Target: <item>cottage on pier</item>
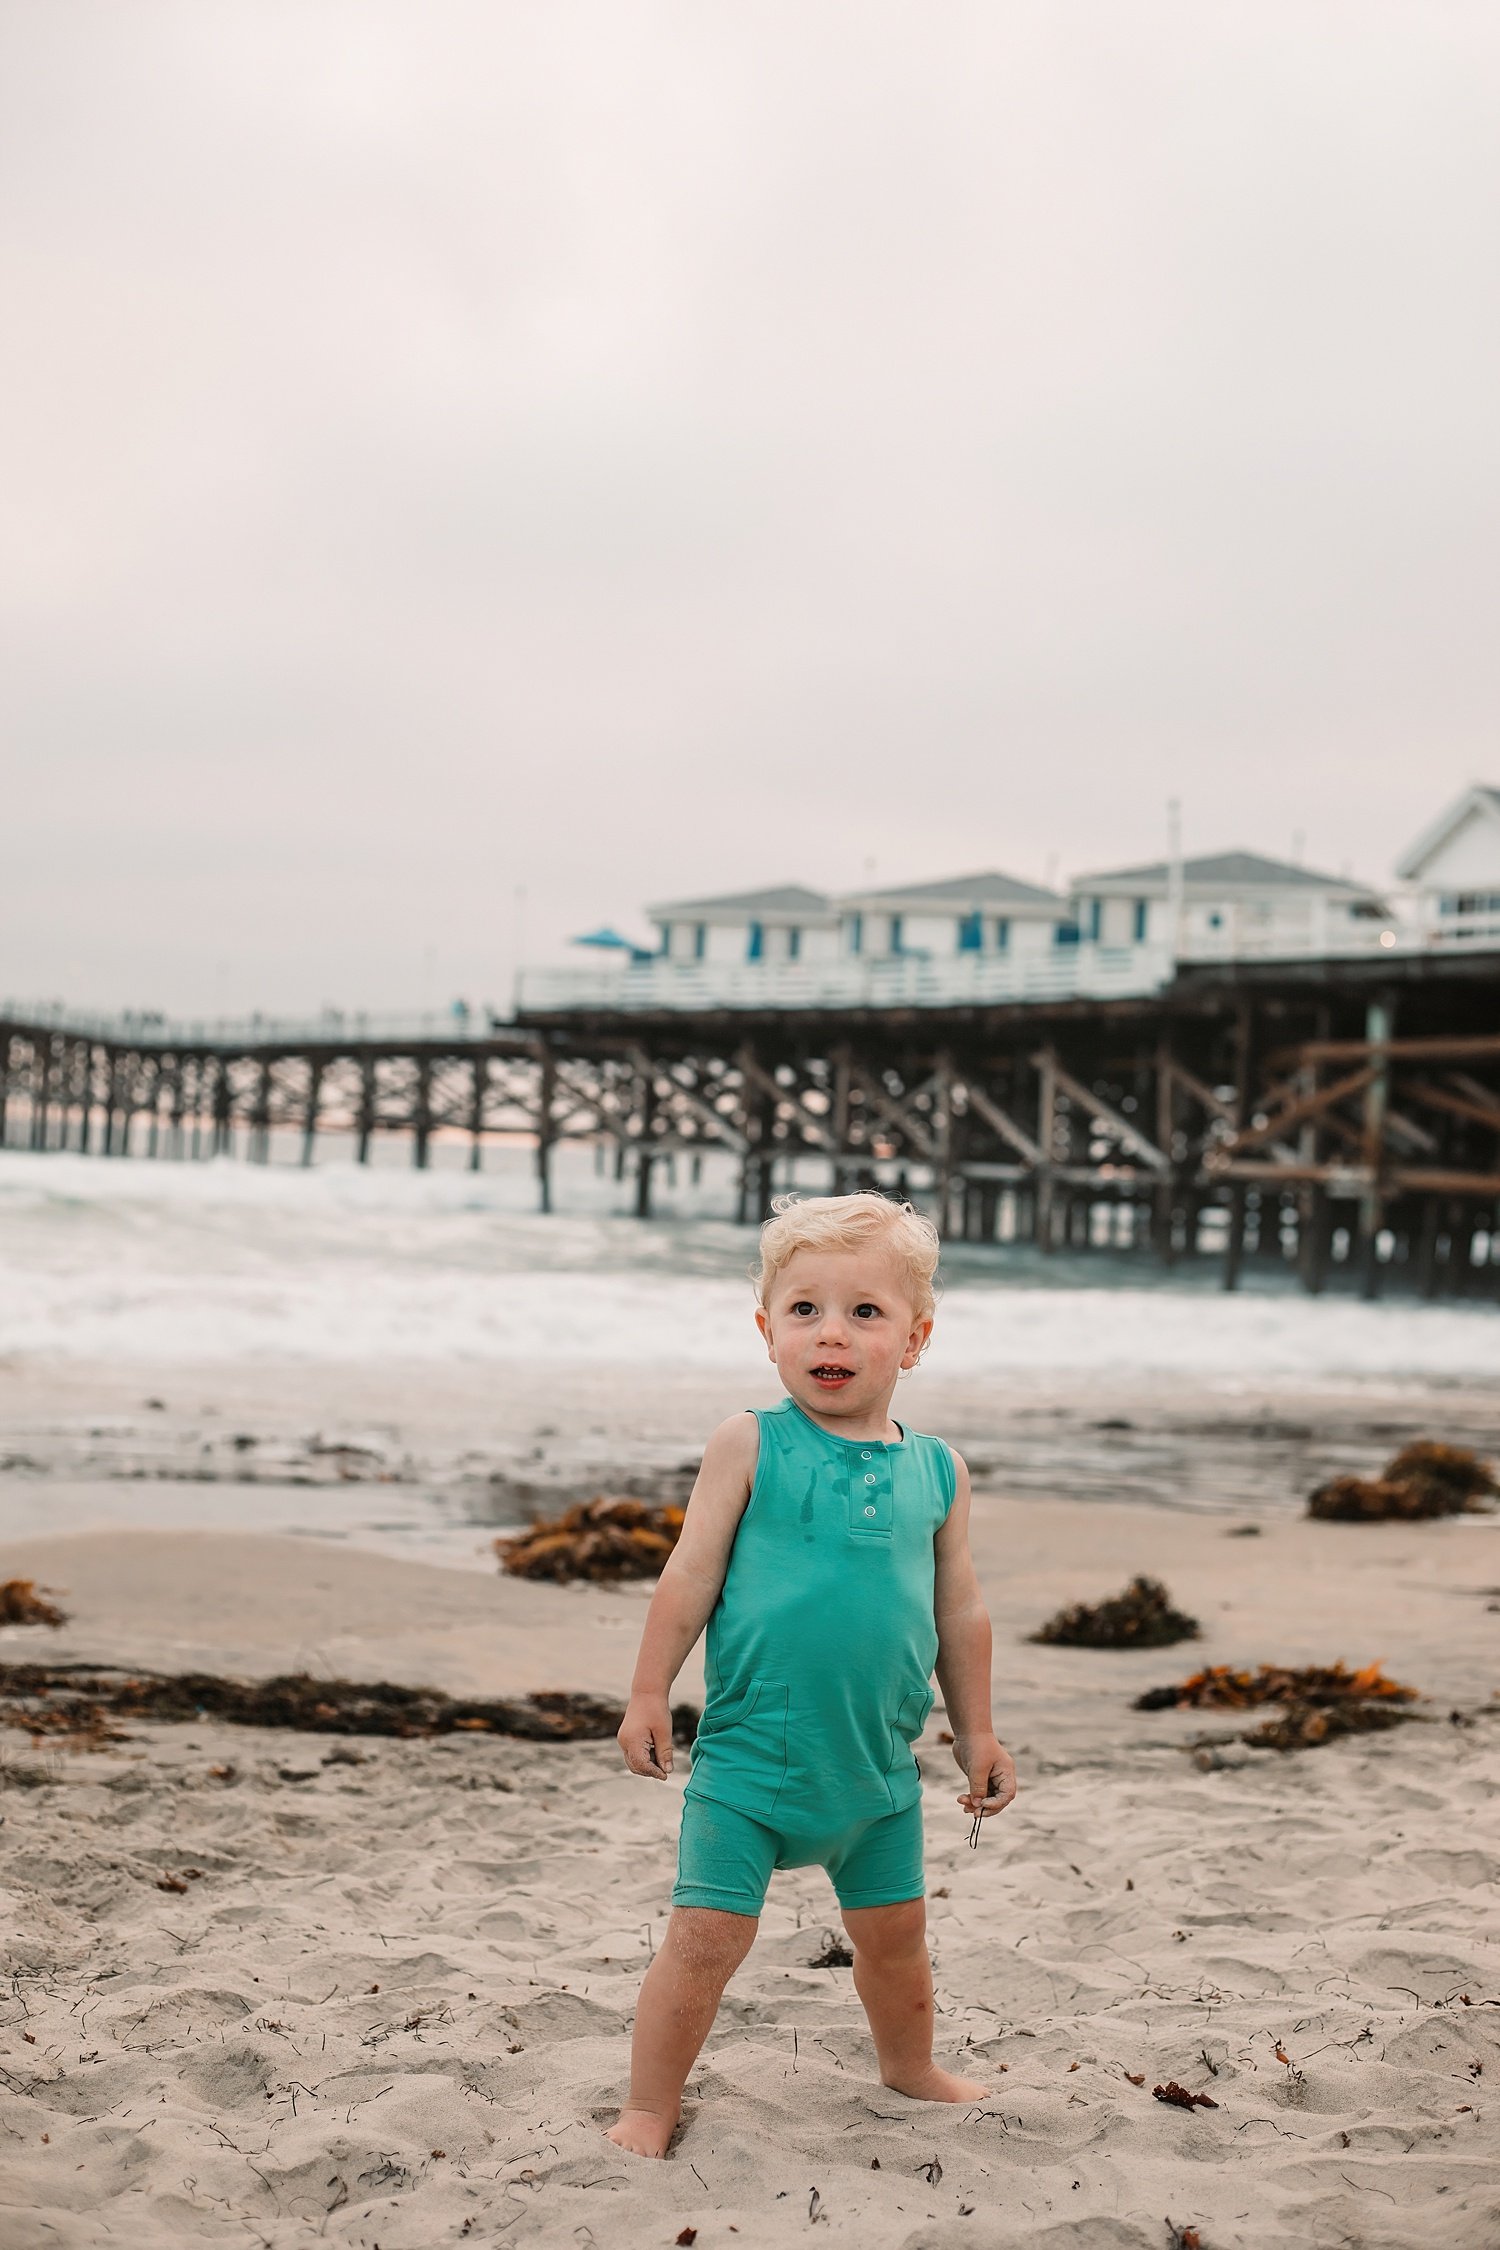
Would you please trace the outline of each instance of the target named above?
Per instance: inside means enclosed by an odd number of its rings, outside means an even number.
[[[1448,943],[1487,937],[1500,943],[1500,787],[1473,784],[1415,843],[1397,864],[1397,875],[1415,889],[1417,920],[1422,936],[1431,942]]]
[[[1246,851],[1232,851],[1171,862],[1165,861],[1082,876],[1073,885],[1074,909],[1083,937],[1107,945],[1157,943],[1186,959],[1318,953],[1331,946],[1336,949],[1389,917],[1387,903],[1367,886]]]
[[[660,956],[675,963],[783,962],[833,958],[838,951],[838,915],[826,894],[791,885],[654,906],[647,913],[661,933]]]
[[[836,901],[842,927],[842,951],[847,957],[876,958],[1032,953],[1078,942],[1078,929],[1067,901],[1058,894],[994,870],[979,874],[844,895]]]

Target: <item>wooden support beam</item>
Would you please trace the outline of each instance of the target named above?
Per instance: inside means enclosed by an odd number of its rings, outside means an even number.
[[[635,1215],[645,1220],[651,1216],[651,1192],[654,1151],[653,1144],[656,1099],[653,1067],[649,1058],[640,1050],[638,1068],[640,1132],[636,1145],[637,1156]]]
[[[1376,1074],[1374,1066],[1364,1066],[1317,1092],[1295,1097],[1261,1125],[1244,1127],[1205,1153],[1205,1166],[1211,1170],[1220,1170],[1219,1157],[1239,1156],[1251,1149],[1276,1140],[1293,1127],[1312,1117],[1324,1117],[1334,1104],[1368,1088]]]
[[[1235,1134],[1228,1145],[1235,1146],[1242,1135],[1248,1119],[1252,1078],[1253,1002],[1247,995],[1238,1002],[1235,1039],[1236,1049],[1236,1088],[1234,1108]],[[1237,1289],[1242,1267],[1247,1197],[1244,1184],[1236,1179],[1230,1186],[1222,1286],[1226,1292]]]
[[[1467,1073],[1460,1071],[1453,1071],[1448,1073],[1450,1083],[1475,1103],[1496,1123],[1500,1125],[1500,1094],[1482,1084]]]
[[[1232,1123],[1234,1119],[1234,1103],[1223,1098],[1167,1051],[1166,1069],[1170,1079],[1211,1115]]]
[[[752,1053],[742,1061],[742,1072],[746,1079],[759,1085],[770,1101],[778,1108],[783,1104],[790,1104],[796,1111],[802,1129],[818,1148],[831,1149],[838,1145],[825,1121],[808,1111],[800,1094],[793,1088],[784,1087],[771,1073],[766,1071]],[[702,1104],[709,1117],[718,1117],[709,1104]]]
[[[1380,1276],[1377,1240],[1383,1223],[1384,1202],[1380,1174],[1383,1159],[1390,1075],[1389,1045],[1394,1025],[1394,1000],[1377,997],[1367,1007],[1367,1037],[1372,1058],[1363,1103],[1363,1161],[1370,1175],[1370,1183],[1361,1199],[1360,1216],[1361,1296],[1368,1300],[1378,1296]]]
[[[951,1053],[944,1048],[938,1054],[933,1075],[935,1099],[933,1112],[934,1180],[938,1228],[945,1236],[952,1228],[951,1206],[953,1191],[953,1068]]]
[[[321,1059],[313,1058],[309,1065],[309,1076],[305,1104],[301,1163],[305,1169],[313,1164],[318,1124],[319,1105],[324,1065]]]
[[[1500,1132],[1500,1105],[1490,1106],[1479,1102],[1466,1094],[1457,1094],[1428,1083],[1407,1081],[1403,1086],[1403,1098],[1426,1108],[1486,1126],[1490,1130]]]
[[[470,1148],[468,1168],[473,1172],[481,1171],[482,1165],[484,1118],[491,1063],[489,1055],[476,1052],[471,1059],[471,1082],[469,1120]]]
[[[551,1153],[555,1135],[554,1106],[556,1086],[556,1064],[551,1048],[544,1043],[539,1048],[535,1160],[540,1212],[550,1214],[552,1210]],[[476,1159],[481,1145],[477,1128],[473,1145]]]
[[[1072,1075],[1057,1060],[1053,1049],[1042,1051],[1052,1059],[1052,1069],[1056,1087],[1095,1116],[1111,1133],[1156,1171],[1170,1171],[1170,1159],[1137,1128]],[[1040,1067],[1042,1055],[1031,1058]]]
[[[1036,1168],[1037,1184],[1035,1199],[1035,1239],[1038,1250],[1049,1255],[1054,1248],[1055,1156],[1057,1074],[1055,1056],[1050,1046],[1033,1059],[1040,1078],[1038,1113],[1039,1118],[1038,1139],[1042,1157]]]
[[[992,1129],[1000,1139],[1019,1153],[1028,1167],[1034,1167],[1042,1161],[1042,1151],[1038,1143],[1029,1136],[1001,1105],[971,1081],[964,1081],[967,1103]],[[971,1172],[974,1168],[966,1164],[963,1168]]]
[[[1473,1036],[1421,1036],[1380,1042],[1392,1064],[1500,1059],[1500,1035],[1488,1034]],[[1268,1059],[1269,1067],[1299,1067],[1304,1061],[1351,1062],[1368,1058],[1373,1043],[1369,1037],[1364,1040],[1316,1040],[1282,1051]]]
[[[416,1082],[412,1118],[413,1140],[413,1165],[419,1169],[428,1169],[431,1133],[433,1122],[431,1100],[432,1065],[430,1057],[424,1054],[419,1056],[416,1066]]]
[[[889,1122],[895,1125],[918,1153],[930,1160],[935,1160],[937,1152],[936,1144],[924,1121],[911,1113],[911,1106],[920,1095],[931,1091],[934,1079],[930,1076],[908,1091],[904,1102],[898,1102],[863,1070],[854,1074],[867,1102]]]

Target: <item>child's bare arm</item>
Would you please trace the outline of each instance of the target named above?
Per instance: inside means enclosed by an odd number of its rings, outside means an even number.
[[[617,1738],[632,1773],[663,1779],[673,1766],[670,1692],[681,1666],[698,1639],[719,1597],[738,1525],[751,1491],[760,1437],[755,1417],[747,1412],[730,1418],[711,1434],[675,1548],[665,1564],[644,1625],[627,1711]]]
[[[955,1453],[956,1493],[947,1517],[935,1540],[935,1613],[939,1642],[936,1671],[954,1737],[954,1757],[968,1779],[968,1791],[957,1800],[966,1812],[992,1814],[1011,1802],[1017,1787],[1014,1763],[995,1735],[991,1710],[992,1631],[969,1546],[970,1482],[965,1462]]]

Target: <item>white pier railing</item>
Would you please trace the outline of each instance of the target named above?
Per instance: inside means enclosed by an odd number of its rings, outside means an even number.
[[[529,1015],[587,1008],[623,1012],[748,1010],[876,1010],[966,1006],[1147,995],[1171,980],[1173,962],[1165,947],[1113,946],[1086,943],[1010,955],[905,956],[788,962],[675,962],[660,957],[611,967],[527,969],[518,979],[518,1009]]]

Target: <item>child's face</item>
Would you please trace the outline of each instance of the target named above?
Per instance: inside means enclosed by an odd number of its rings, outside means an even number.
[[[916,1318],[909,1283],[890,1249],[874,1245],[856,1250],[799,1250],[779,1271],[756,1318],[770,1355],[792,1399],[814,1414],[851,1415],[885,1410],[900,1370],[914,1365],[932,1329],[931,1317]]]

